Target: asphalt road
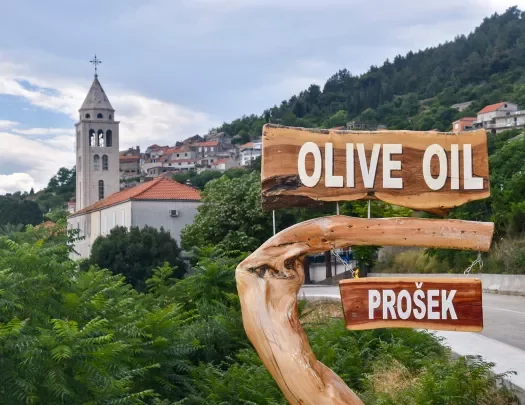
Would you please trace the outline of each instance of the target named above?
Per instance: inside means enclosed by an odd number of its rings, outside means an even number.
[[[506,344],[525,351],[525,297],[493,294],[483,294],[484,329],[480,334],[489,338]],[[301,296],[304,292],[307,297],[325,297],[340,298],[339,290],[338,286],[317,286],[313,287],[303,287],[300,293]]]

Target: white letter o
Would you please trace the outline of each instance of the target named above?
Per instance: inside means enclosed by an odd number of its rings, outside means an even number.
[[[320,180],[322,171],[322,159],[321,152],[319,148],[316,143],[312,142],[306,142],[301,148],[298,157],[298,170],[300,179],[302,184],[307,187],[315,187]],[[306,169],[306,157],[309,153],[313,154],[314,160],[314,170],[312,175],[308,176]]]
[[[444,187],[447,179],[448,170],[447,163],[447,157],[444,148],[437,144],[429,145],[424,154],[423,161],[423,173],[424,179],[429,188],[433,190],[439,190]],[[438,156],[440,169],[438,177],[434,179],[431,173],[431,160],[434,155]]]

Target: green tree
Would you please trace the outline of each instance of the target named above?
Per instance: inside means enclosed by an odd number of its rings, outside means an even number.
[[[114,274],[122,274],[129,283],[139,291],[144,291],[146,284],[146,280],[152,276],[153,269],[166,263],[174,268],[174,276],[178,278],[183,277],[187,267],[181,258],[181,251],[176,242],[169,233],[162,228],[158,230],[147,226],[142,229],[135,227],[128,229],[124,227],[113,228],[108,235],[99,237],[93,245],[90,257],[83,266],[83,269],[91,265],[110,270]]]
[[[191,225],[187,226],[182,232],[182,247],[187,250],[197,247],[205,247],[209,245],[221,245],[226,239],[229,249],[253,250],[272,235],[272,212],[263,212],[261,206],[261,195],[260,174],[255,171],[240,177],[230,179],[225,176],[208,183],[201,196],[202,205],[198,208],[199,212]],[[235,240],[240,240],[241,246],[235,246]]]
[[[12,224],[33,225],[39,224],[43,220],[42,212],[36,203],[27,199],[23,200],[19,200],[12,197],[0,196],[0,225]]]

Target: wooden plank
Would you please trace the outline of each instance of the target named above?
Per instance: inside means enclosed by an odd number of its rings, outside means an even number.
[[[375,218],[367,219],[343,216],[339,215],[314,219],[288,228],[286,233],[282,232],[277,234],[281,243],[298,246],[305,244],[311,249],[316,246],[316,252],[322,252],[336,248],[341,248],[351,246],[364,246],[368,245],[385,246],[429,247],[480,251],[485,252],[490,249],[494,230],[494,224],[490,223],[449,219],[408,218],[401,217],[389,218]]]
[[[482,291],[481,280],[472,278],[456,278],[390,277],[386,278],[379,277],[373,278],[344,280],[340,282],[341,297],[347,329],[354,330],[360,330],[382,328],[416,328],[436,330],[480,332],[483,328]]]
[[[324,201],[345,201],[363,199],[379,199],[386,202],[418,210],[441,213],[470,201],[490,197],[487,140],[485,129],[457,134],[409,131],[388,131],[366,132],[293,128],[267,124],[263,129],[262,170],[262,197],[264,209],[276,209],[285,207],[314,205]],[[424,161],[425,154],[432,156],[431,151],[441,148],[444,152],[442,168],[437,154],[430,158],[427,166]],[[307,153],[309,143],[316,145],[320,153],[317,165],[313,153]],[[376,144],[377,166],[369,164]],[[333,157],[333,174],[327,166],[331,149]],[[376,167],[375,175],[365,179],[369,167]],[[304,162],[306,177],[301,175],[300,162]],[[320,177],[316,183],[315,167],[320,170]],[[444,185],[437,184],[441,173]],[[430,173],[425,174],[426,165]],[[353,147],[353,152],[346,149]],[[401,153],[384,153],[401,151]],[[471,156],[472,164],[468,163]],[[384,145],[399,145],[394,147]],[[338,178],[333,179],[330,174]]]

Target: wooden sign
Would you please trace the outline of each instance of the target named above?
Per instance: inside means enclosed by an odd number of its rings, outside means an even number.
[[[438,330],[480,332],[483,328],[482,295],[481,280],[470,278],[420,278],[414,277],[392,278],[377,277],[364,279],[348,279],[340,282],[341,297],[347,329],[354,330],[360,330],[382,328],[416,328]]]
[[[386,202],[414,209],[444,214],[447,210],[470,201],[486,198],[490,196],[487,142],[485,130],[481,130],[457,134],[407,131],[358,132],[295,128],[266,124],[263,131],[262,168],[262,197],[264,210],[295,206],[312,205],[322,201],[343,201],[363,199],[379,199]]]

